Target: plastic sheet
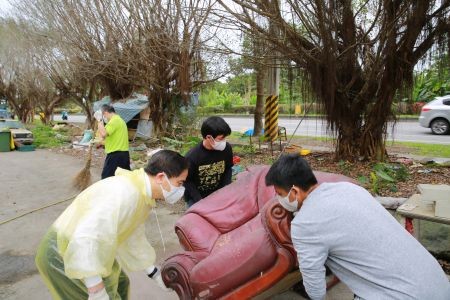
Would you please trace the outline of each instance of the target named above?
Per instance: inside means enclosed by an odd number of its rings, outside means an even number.
[[[52,227],[44,237],[39,246],[36,256],[36,264],[41,275],[53,298],[54,299],[88,299],[88,292],[82,280],[76,279],[71,279],[67,277],[64,271],[64,263],[62,258],[57,249],[57,233]],[[107,277],[102,279],[106,290],[111,300],[128,299],[129,295],[129,280],[127,276],[121,269],[118,263],[115,261],[112,267],[111,274]]]
[[[120,286],[120,280],[126,281],[121,274],[121,267],[126,271],[136,271],[143,270],[155,262],[155,252],[146,239],[144,223],[154,202],[147,194],[144,180],[146,176],[143,169],[132,171],[117,169],[116,176],[97,182],[81,193],[56,221],[41,243],[36,258],[36,264],[52,294],[56,299],[60,299],[61,289],[63,293],[74,291],[76,297],[63,297],[67,299],[78,299],[87,298],[86,289],[81,279],[98,275],[109,280],[107,289],[108,293],[113,293],[115,287]],[[110,294],[111,299],[121,299],[121,297]]]

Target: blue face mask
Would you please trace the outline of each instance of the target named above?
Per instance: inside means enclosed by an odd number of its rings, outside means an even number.
[[[294,212],[298,210],[298,203],[294,198],[294,201],[290,202],[289,199],[290,194],[292,190],[292,188],[287,195],[288,196],[283,197],[277,194],[277,199],[282,206],[287,210],[291,212]]]

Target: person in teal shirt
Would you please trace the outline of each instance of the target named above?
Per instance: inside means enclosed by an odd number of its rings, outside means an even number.
[[[114,107],[111,105],[105,104],[101,106],[101,110],[96,112],[94,115],[98,122],[98,129],[100,136],[105,140],[105,147],[106,157],[101,176],[102,179],[113,176],[117,168],[119,167],[123,169],[130,170],[129,142],[128,141],[128,129],[126,124],[122,118],[116,113]],[[106,125],[103,124],[105,120]]]

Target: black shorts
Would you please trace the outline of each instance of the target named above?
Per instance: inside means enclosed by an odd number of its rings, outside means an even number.
[[[113,176],[118,166],[119,167],[125,169],[130,170],[130,159],[129,152],[127,151],[115,151],[117,152],[108,153],[106,157],[103,169],[101,176],[102,179]]]

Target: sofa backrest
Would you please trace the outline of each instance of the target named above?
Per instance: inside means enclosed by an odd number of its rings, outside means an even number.
[[[258,190],[260,182],[260,177],[263,173],[264,167],[244,172],[240,175],[236,181],[203,199],[188,210],[185,214],[196,214],[204,218],[222,233],[226,233],[239,227],[254,217],[259,213],[258,198]]]

